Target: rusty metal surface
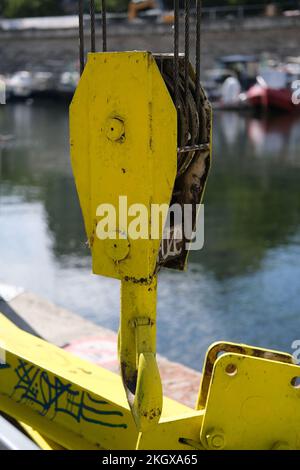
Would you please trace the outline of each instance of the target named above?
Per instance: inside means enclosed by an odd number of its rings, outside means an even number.
[[[197,216],[197,206],[201,203],[210,167],[211,157],[211,124],[212,114],[210,104],[202,87],[198,90],[195,73],[191,65],[189,65],[189,81],[187,90],[186,83],[186,61],[184,56],[180,54],[179,58],[178,123],[178,133],[177,142],[178,146],[177,157],[177,175],[172,196],[171,205],[178,204],[183,208],[185,204],[191,204],[193,208],[193,230],[195,229]],[[176,227],[172,227],[171,240],[162,240],[157,269],[164,267],[182,270],[186,267],[188,252],[186,248],[186,239],[176,239]],[[173,77],[173,56],[168,54],[155,54],[155,58],[172,99],[176,104],[176,84]],[[171,254],[166,257],[166,243],[170,249]],[[197,111],[197,104],[200,99],[201,105]],[[176,249],[171,249],[173,244]]]

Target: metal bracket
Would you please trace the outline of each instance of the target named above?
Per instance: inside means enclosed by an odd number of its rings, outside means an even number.
[[[229,343],[217,343],[210,348],[207,355],[198,403],[198,408],[203,409],[204,413],[200,436],[202,445],[208,449],[281,449],[285,448],[300,449],[300,389],[297,384],[296,378],[300,376],[300,367],[292,363],[292,356],[280,352]]]

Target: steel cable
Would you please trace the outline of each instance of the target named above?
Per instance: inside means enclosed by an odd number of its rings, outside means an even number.
[[[106,7],[106,0],[102,0],[102,46],[103,52],[106,52],[107,50],[107,26]]]
[[[189,66],[190,44],[190,0],[185,0],[185,46],[184,69],[184,80],[185,108],[187,111],[188,107],[188,103],[189,83]],[[187,121],[189,121],[189,117],[187,114]]]
[[[200,68],[201,56],[200,58],[201,52],[201,27],[202,5],[202,0],[196,0],[196,90],[197,110],[200,115],[200,108],[201,104],[200,97]]]
[[[176,110],[178,114],[179,104],[179,0],[174,0],[174,53],[173,74],[174,86],[175,104]]]
[[[84,40],[84,28],[83,19],[84,21],[83,14],[83,0],[78,0],[79,16],[79,49],[80,69],[80,74],[82,74],[84,69],[85,61]]]
[[[91,52],[95,52],[96,51],[96,47],[95,28],[95,0],[90,0],[90,16],[91,34]]]

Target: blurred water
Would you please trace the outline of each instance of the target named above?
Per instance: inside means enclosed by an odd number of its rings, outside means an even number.
[[[203,251],[191,253],[188,272],[184,274],[165,270],[160,276],[158,312],[158,351],[168,357],[200,369],[207,346],[215,340],[225,339],[291,351],[291,342],[300,337],[300,120],[289,116],[257,119],[247,115],[217,112],[214,117],[214,161],[205,199],[205,245]],[[17,104],[0,107],[0,135],[12,135],[11,139],[0,137],[0,281],[23,286],[104,326],[117,330],[119,313],[119,281],[91,275],[90,258],[69,162],[67,109],[65,105],[39,102],[32,105]]]

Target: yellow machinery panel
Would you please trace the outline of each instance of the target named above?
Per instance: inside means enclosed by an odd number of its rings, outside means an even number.
[[[3,347],[1,357],[5,357],[5,362],[0,364],[0,410],[19,420],[35,441],[44,448],[53,448],[50,439],[56,443],[56,449],[60,446],[71,450],[82,449],[135,449],[138,445],[142,446],[143,442],[135,425],[126,397],[121,379],[118,375],[76,357],[65,351],[19,329],[0,314],[0,342]],[[195,439],[195,426],[189,427],[187,423],[197,421],[197,430],[198,436],[201,422],[201,415],[187,407],[165,397],[162,418],[162,426],[145,436],[151,436],[151,447],[161,446],[167,449],[170,438],[164,432],[165,428],[174,429],[171,433],[173,444],[180,450],[188,447],[180,441],[181,435]],[[184,426],[173,425],[173,416],[181,416]],[[37,432],[48,438],[43,439]]]
[[[0,338],[1,343],[5,348],[5,363],[0,365],[0,409],[22,422],[28,425],[68,449],[87,449],[135,447],[138,434],[127,403],[121,380],[117,375],[73,356],[69,353],[29,334],[20,330],[0,314],[1,333]]]
[[[211,347],[208,353],[205,366],[198,406],[205,410],[201,431],[201,442],[206,449],[217,450],[223,449],[230,450],[269,450],[300,449],[300,390],[299,385],[300,367],[292,363],[292,356],[284,353],[228,343],[217,343]],[[209,359],[214,357],[213,362]]]
[[[300,449],[300,391],[299,387],[300,367],[292,363],[292,357],[284,353],[229,343],[216,343],[209,349],[204,368],[198,403],[195,410],[164,397],[163,410],[160,421],[142,432],[137,429],[119,376],[71,355],[67,352],[18,329],[0,314],[0,327],[1,357],[6,359],[0,364],[0,410],[18,420],[33,439],[44,449],[136,449],[185,449],[210,450],[233,449]]]

